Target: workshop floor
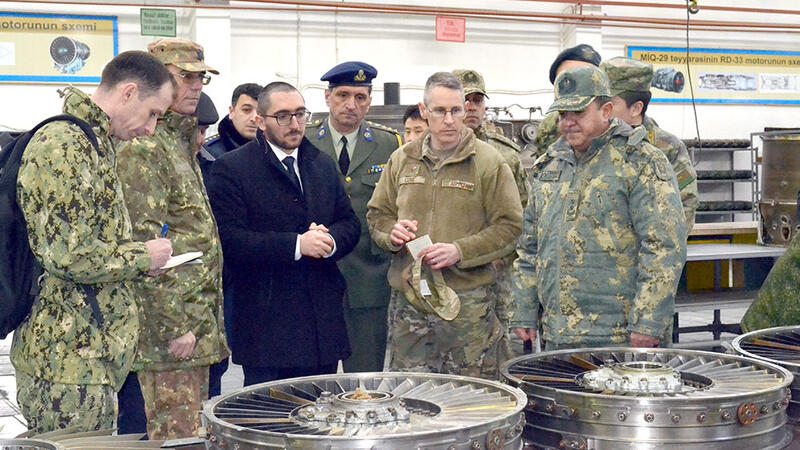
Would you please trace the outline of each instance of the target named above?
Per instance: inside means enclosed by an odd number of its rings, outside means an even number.
[[[11,438],[25,431],[26,426],[16,404],[16,386],[13,368],[9,361],[8,355],[11,342],[11,335],[4,340],[0,340],[0,438]],[[231,365],[222,380],[222,390],[223,394],[234,391],[242,387],[243,377],[241,367],[237,365]],[[709,324],[714,316],[712,311],[700,312],[682,313],[680,317],[680,323],[682,327]],[[699,333],[681,334],[680,338],[681,344],[698,343],[712,340],[711,332],[701,332]],[[733,308],[722,311],[722,323],[738,323],[745,312],[747,308]],[[722,335],[722,340],[731,340],[735,335],[726,333]]]

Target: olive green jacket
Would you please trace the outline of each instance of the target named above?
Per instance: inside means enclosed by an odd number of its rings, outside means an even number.
[[[338,265],[347,283],[347,306],[354,309],[384,307],[388,304],[391,291],[386,279],[386,275],[389,265],[389,254],[371,241],[366,219],[367,203],[371,197],[387,161],[392,152],[402,144],[401,136],[393,129],[363,120],[358,132],[358,140],[353,153],[347,175],[343,177],[346,191],[361,225],[361,233],[356,247],[349,255],[338,261]],[[337,159],[327,119],[308,124],[306,128],[306,137],[313,145],[336,161]]]
[[[465,128],[458,146],[454,153],[434,172],[432,160],[423,149],[431,139],[429,130],[418,139],[402,147],[393,153],[368,204],[367,219],[373,240],[383,248],[394,253],[388,275],[390,285],[396,289],[402,289],[401,273],[412,261],[408,252],[391,244],[389,235],[394,224],[400,219],[418,220],[417,237],[429,234],[432,242],[452,243],[459,249],[461,262],[442,271],[448,286],[457,291],[472,289],[496,282],[492,261],[505,257],[515,246],[522,226],[522,210],[518,192],[510,169],[501,156],[493,147],[477,139],[471,129]]]
[[[44,270],[39,298],[34,304],[28,319],[15,331],[10,357],[16,370],[54,383],[107,385],[119,390],[131,367],[139,331],[137,308],[132,292],[133,280],[141,278],[149,271],[150,258],[145,245],[132,239],[131,225],[115,169],[115,149],[109,137],[111,119],[87,96],[75,88],[66,88],[63,111],[87,122],[93,127],[99,146],[97,152],[78,125],[66,122],[53,122],[40,129],[31,139],[24,154],[17,181],[18,201],[27,224],[31,249]],[[85,285],[93,286],[103,320],[102,329],[87,303]]]
[[[133,370],[169,370],[210,365],[228,356],[222,311],[222,253],[216,223],[209,203],[199,167],[193,152],[196,118],[169,111],[158,123],[153,136],[144,136],[118,145],[118,174],[124,186],[125,200],[133,225],[134,236],[141,240],[156,238],[165,222],[169,228],[167,238],[171,239],[174,256],[195,250],[203,252],[202,264],[188,264],[167,270],[163,276],[146,280],[135,285],[135,296],[140,305],[141,332]],[[169,342],[191,331],[197,339],[194,354],[186,360],[181,360],[169,352]]]

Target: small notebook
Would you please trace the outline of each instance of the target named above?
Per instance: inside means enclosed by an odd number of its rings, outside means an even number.
[[[183,254],[170,257],[164,266],[161,267],[161,269],[168,269],[176,267],[184,264],[191,263],[200,263],[199,258],[203,257],[203,253],[199,251],[189,252]]]

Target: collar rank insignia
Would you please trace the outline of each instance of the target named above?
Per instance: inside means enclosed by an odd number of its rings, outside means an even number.
[[[372,130],[368,127],[365,127],[363,135],[364,139],[368,142],[372,142],[373,138]]]
[[[357,82],[364,82],[366,79],[365,73],[364,73],[363,69],[359,69],[358,73],[355,76],[353,80]]]
[[[317,135],[317,139],[322,139],[326,134],[326,129],[325,124],[321,124],[320,128]]]

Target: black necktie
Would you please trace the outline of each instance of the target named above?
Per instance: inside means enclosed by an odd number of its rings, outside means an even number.
[[[294,158],[291,156],[286,156],[281,162],[286,166],[287,170],[287,174],[294,185],[302,192],[302,188],[301,187],[300,182],[295,172],[294,167]]]
[[[349,168],[350,160],[347,147],[347,141],[344,135],[341,139],[342,144],[342,148],[339,157],[339,161],[338,159],[340,169],[342,174],[345,175],[347,174]]]

